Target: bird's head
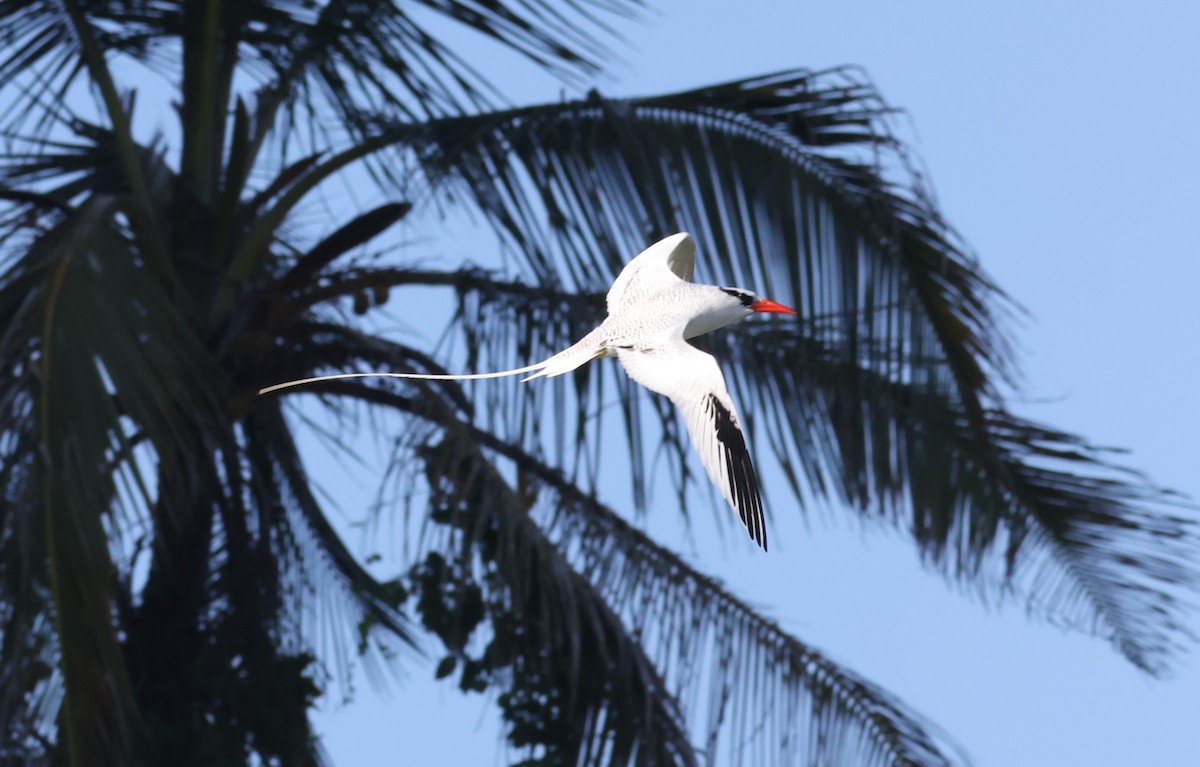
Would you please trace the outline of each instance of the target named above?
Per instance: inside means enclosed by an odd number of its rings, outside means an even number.
[[[692,338],[738,321],[756,313],[772,313],[797,314],[794,310],[770,300],[758,297],[754,292],[739,288],[726,287],[710,288],[709,306],[689,322],[684,331],[685,338]]]

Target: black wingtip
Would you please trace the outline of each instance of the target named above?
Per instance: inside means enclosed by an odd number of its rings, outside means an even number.
[[[715,395],[709,395],[709,407],[713,415],[718,442],[725,448],[726,465],[733,505],[751,538],[766,552],[768,548],[764,514],[757,477],[743,435],[732,414]]]

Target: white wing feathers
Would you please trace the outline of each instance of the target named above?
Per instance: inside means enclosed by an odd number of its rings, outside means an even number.
[[[710,479],[739,516],[750,536],[766,550],[767,545],[764,515],[756,474],[741,430],[737,413],[716,360],[677,336],[678,340],[643,350],[635,349],[618,349],[618,358],[629,376],[644,387],[668,397],[680,410],[694,447]]]
[[[606,296],[607,310],[612,315],[619,306],[631,298],[636,299],[637,289],[630,290],[633,283],[658,283],[679,280],[691,282],[694,268],[695,242],[687,232],[681,232],[654,243],[629,262],[614,281]]]

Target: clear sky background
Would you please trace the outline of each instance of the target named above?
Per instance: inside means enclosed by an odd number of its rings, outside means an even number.
[[[1147,472],[1155,482],[1200,498],[1200,392],[1197,224],[1200,220],[1200,3],[1095,3],[800,2],[793,0],[710,1],[660,0],[642,23],[620,26],[628,42],[614,81],[599,84],[605,95],[647,95],[797,67],[863,66],[891,104],[905,109],[946,215],[978,252],[987,271],[1031,313],[1017,332],[1027,385],[1017,413],[1132,451],[1122,460]],[[803,639],[890,690],[947,730],[982,765],[1200,765],[1200,652],[1182,658],[1173,679],[1153,681],[1136,670],[1104,641],[1028,621],[1019,606],[990,611],[920,567],[913,547],[902,535],[858,527],[848,514],[800,512],[784,486],[767,488],[773,549],[765,557],[728,533],[720,543],[709,513],[697,513],[690,539],[674,512],[651,513],[646,526],[659,541],[681,552]],[[436,654],[428,664],[408,662],[406,679],[381,696],[360,680],[353,704],[328,700],[315,722],[336,764],[368,767],[404,763],[504,765],[499,721],[490,698],[461,696],[454,681],[432,682]],[[482,45],[473,59],[516,102],[558,100],[564,89],[507,56],[490,58]],[[341,499],[348,522],[357,517],[348,486],[372,481],[370,475],[328,460],[311,466],[313,477]],[[463,253],[466,249],[427,216],[420,232],[426,253]],[[696,277],[704,279],[703,242]]]

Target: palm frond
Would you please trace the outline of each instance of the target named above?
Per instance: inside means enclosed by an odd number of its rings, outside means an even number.
[[[441,548],[448,560],[470,568],[476,555],[484,572],[484,600],[490,607],[493,636],[483,657],[493,670],[510,676],[508,693],[501,698],[508,710],[518,709],[510,739],[518,746],[539,744],[558,749],[557,760],[582,765],[641,764],[698,764],[674,696],[668,692],[655,666],[594,585],[580,576],[529,515],[528,507],[501,477],[466,431],[456,430],[423,453],[435,506],[458,534],[448,536]],[[534,713],[538,709],[534,731],[516,725]]]
[[[534,283],[563,296],[599,294],[630,254],[665,233],[690,229],[700,242],[700,271],[707,283],[751,285],[799,309],[801,323],[795,331],[775,324],[739,352],[718,336],[703,342],[729,362],[749,420],[791,439],[772,446],[799,493],[834,494],[863,510],[873,509],[912,533],[929,560],[968,583],[990,590],[1018,585],[1053,618],[1083,610],[1098,625],[1135,664],[1160,671],[1184,624],[1183,592],[1196,581],[1182,516],[1162,512],[1169,496],[1080,450],[1080,439],[1012,423],[1002,392],[1015,378],[1004,320],[1014,309],[940,215],[914,163],[888,126],[889,109],[861,76],[841,70],[828,73],[793,72],[660,97],[615,101],[600,98],[434,122],[410,139],[432,177],[443,178],[489,215]],[[563,301],[508,310],[513,322],[459,318],[473,349],[506,350],[492,364],[510,368],[529,349],[561,347],[574,340]],[[540,405],[535,397],[510,397],[509,435],[529,445]],[[1050,534],[1064,524],[1064,514],[1078,520],[1098,514],[1114,523],[1110,537]],[[1108,561],[1100,572],[1068,564],[1119,549],[1119,539],[1146,554]],[[582,442],[569,432],[550,437],[564,466]],[[596,391],[555,389],[572,413]],[[1064,579],[1077,587],[1071,600],[1052,598]],[[1044,575],[1014,579],[1017,559]],[[635,452],[631,470],[639,481],[648,467]],[[1090,492],[1063,492],[1060,482]]]
[[[58,648],[48,574],[41,568],[30,567],[28,555],[36,555],[31,561],[46,562],[46,541],[43,529],[39,529],[41,496],[34,484],[30,457],[36,455],[36,435],[9,432],[0,451],[4,491],[0,501],[0,737],[4,744],[0,749],[0,760],[32,764],[48,764],[53,750],[51,744],[61,697],[61,675],[58,670]],[[7,412],[0,418],[15,424],[14,413]],[[7,406],[28,407],[8,401]]]
[[[87,36],[78,32],[86,22],[98,48],[146,64],[174,80],[181,75],[206,74],[205,82],[184,82],[184,121],[194,123],[193,137],[218,129],[209,101],[199,97],[201,87],[211,88],[211,97],[227,97],[237,69],[264,83],[257,96],[255,147],[276,127],[276,113],[282,106],[289,112],[282,123],[285,133],[297,127],[302,117],[333,111],[351,130],[368,114],[383,110],[394,115],[423,116],[460,112],[466,106],[482,107],[499,100],[494,88],[446,38],[448,28],[469,29],[528,59],[555,76],[577,84],[597,73],[618,36],[608,22],[635,17],[643,4],[638,0],[585,0],[565,8],[547,1],[482,3],[457,0],[421,0],[422,10],[395,0],[330,0],[318,4],[289,0],[250,0],[235,4],[184,2],[87,2],[79,5],[11,2],[0,5],[0,82],[23,82],[49,104],[69,90],[87,58]],[[209,30],[209,34],[182,40],[185,56],[171,55],[184,28]]]
[[[13,363],[17,386],[9,388],[6,398],[29,400],[31,409],[17,418],[34,418],[38,426],[42,463],[31,467],[31,484],[41,492],[40,503],[22,508],[25,514],[35,514],[43,521],[48,578],[57,624],[59,661],[66,689],[62,722],[78,759],[83,748],[103,759],[128,760],[136,721],[111,615],[113,571],[100,513],[110,504],[109,478],[97,471],[117,438],[108,429],[119,420],[88,346],[86,330],[81,339],[77,305],[88,301],[88,253],[97,247],[112,202],[95,200],[47,234],[32,259],[45,277],[36,284],[35,301],[5,302],[16,311],[4,361]],[[5,287],[18,290],[22,280],[12,279]],[[21,432],[20,421],[5,428]],[[79,423],[81,412],[90,414]]]
[[[0,155],[0,183],[14,195],[8,198],[14,203],[37,204],[42,208],[62,208],[89,194],[117,195],[128,191],[128,184],[124,179],[113,134],[108,130],[78,118],[71,118],[70,135],[52,139],[28,135],[7,135],[9,149]],[[67,125],[59,124],[65,134]],[[16,193],[24,193],[26,197],[20,198]]]
[[[556,470],[509,446],[483,436],[482,442],[543,482],[559,498],[552,524],[553,539],[580,571],[610,602],[627,606],[626,615],[658,668],[669,669],[668,680],[679,699],[693,703],[685,711],[689,721],[707,721],[704,737],[710,761],[723,763],[717,748],[727,749],[728,763],[880,764],[950,765],[966,763],[965,755],[930,723],[893,696],[795,638],[666,549],[654,543],[612,511],[579,491]]]
[[[257,500],[265,526],[276,529],[274,545],[282,548],[277,559],[286,564],[292,577],[301,583],[314,578],[323,569],[336,580],[342,592],[340,596],[326,588],[296,590],[301,593],[310,591],[331,602],[322,606],[303,607],[312,615],[337,612],[332,605],[348,597],[359,614],[354,620],[317,622],[315,634],[340,627],[369,625],[383,629],[403,644],[415,646],[409,619],[398,609],[404,593],[372,577],[348,550],[331,525],[304,470],[290,432],[277,406],[261,410],[248,417],[246,427],[249,454],[253,457]]]
[[[48,563],[45,578],[26,572],[25,589],[44,584],[51,590],[58,620],[58,650],[66,693],[64,722],[74,748],[121,761],[128,757],[135,720],[112,618],[115,579],[104,521],[116,523],[117,484],[122,476],[145,488],[128,448],[134,427],[155,444],[186,444],[184,423],[212,412],[213,400],[203,382],[219,381],[205,354],[151,274],[129,256],[136,248],[115,221],[115,198],[100,195],[89,199],[37,237],[21,258],[9,261],[0,281],[0,303],[5,329],[0,350],[7,375],[0,399],[8,404],[0,430],[7,435],[37,434],[41,463],[14,466],[27,488],[24,501],[13,509],[25,517],[16,528],[45,535],[45,559],[29,556],[39,548],[29,538],[13,542],[23,548],[17,561]],[[131,295],[137,298],[125,303],[116,297]]]
[[[0,90],[6,97],[20,93],[20,98],[4,99],[8,105],[0,113],[0,124],[13,131],[30,130],[42,135],[50,126],[45,118],[53,118],[79,74],[85,70],[66,8],[59,4],[9,1],[0,5]],[[39,109],[27,109],[30,103]]]
[[[747,415],[766,427],[752,432],[768,445],[800,494],[807,488],[856,506],[862,514],[913,533],[924,557],[993,602],[1017,592],[1036,616],[1104,636],[1140,668],[1161,675],[1189,635],[1190,593],[1197,588],[1197,521],[1190,507],[1122,468],[1081,438],[1029,422],[996,408],[986,411],[987,442],[995,452],[981,452],[978,433],[959,402],[920,381],[886,375],[887,350],[864,346],[851,359],[820,341],[820,321],[811,317],[807,328],[748,323],[701,340],[721,361]],[[527,294],[475,292],[473,283],[463,283],[459,324],[474,354],[467,357],[471,366],[488,369],[542,356],[580,333],[580,314],[602,311],[600,297],[539,290]],[[491,422],[512,438],[537,439],[536,423],[568,424],[576,401],[603,402],[606,386],[628,386],[618,369],[595,373],[547,393],[540,390],[516,395],[516,387],[493,384],[486,394]],[[681,462],[691,450],[682,434],[663,424],[657,437],[676,447]],[[535,417],[547,397],[555,397],[553,420]],[[636,432],[656,424],[642,420],[625,427]],[[576,445],[597,442],[592,431]],[[686,471],[674,475],[686,483]]]
[[[406,203],[387,203],[358,216],[324,239],[303,256],[297,262],[279,281],[279,291],[286,293],[306,287],[311,279],[336,259],[358,246],[370,240],[405,216],[411,209],[411,205]]]
[[[329,104],[346,127],[362,129],[365,115],[381,111],[412,117],[460,112],[465,105],[479,107],[495,101],[495,93],[485,77],[443,40],[438,24],[424,20],[410,7],[391,0],[357,3],[332,0],[315,12],[305,3],[270,3],[271,24],[248,24],[243,30],[243,40],[255,57],[273,70],[272,84],[260,95],[258,120],[261,132],[269,128],[277,107],[286,105],[291,113],[283,125],[294,126],[298,114],[318,114]],[[526,57],[557,76],[569,79],[595,73],[607,52],[603,38],[614,35],[600,17],[629,15],[640,6],[636,0],[574,4],[568,11],[543,0],[526,3],[480,3],[455,0],[422,0],[421,4],[438,17],[465,25]]]
[[[473,548],[511,571],[503,573],[508,608],[537,639],[536,647],[560,647],[561,637],[585,635],[608,620],[599,605],[620,605],[620,618],[640,647],[636,655],[625,654],[626,665],[645,654],[675,700],[684,701],[685,721],[704,723],[701,736],[709,763],[894,764],[950,765],[967,763],[965,756],[930,723],[895,698],[784,631],[721,586],[645,536],[546,463],[493,434],[458,421],[450,412],[426,399],[418,399],[348,381],[328,381],[313,386],[319,392],[354,398],[429,419],[445,430],[444,442],[425,456],[432,488],[452,493],[444,521],[462,534],[449,537],[444,550],[451,559]],[[496,454],[513,463],[526,493],[515,495],[480,451]],[[542,532],[530,511],[535,488],[551,499],[547,534]],[[610,655],[603,655],[605,675],[627,683],[636,676],[634,667],[614,674]],[[583,645],[567,643],[550,655],[576,662]],[[515,588],[535,578],[539,589]]]
[[[1011,579],[1032,594],[1031,606],[1040,613],[1097,631],[1110,639],[1127,658],[1152,675],[1167,674],[1170,660],[1195,640],[1193,596],[1200,586],[1195,564],[1200,558],[1200,523],[1191,504],[1150,484],[1143,476],[1111,463],[1111,451],[1099,450],[1078,437],[1001,412],[987,412],[989,434],[1001,448],[997,452],[1009,474],[1013,503],[1033,521],[1020,520],[1006,527],[1005,559]]]
[[[864,363],[876,352],[865,349],[858,360],[848,360],[811,338],[769,326],[746,326],[710,341],[755,412],[787,414],[772,423],[770,444],[783,464],[841,466],[847,500],[859,499],[865,514],[882,516],[913,533],[925,558],[992,597],[1015,586],[1035,614],[1107,637],[1132,662],[1154,674],[1162,673],[1190,633],[1188,593],[1197,589],[1198,525],[1192,508],[1139,476],[1112,463],[1111,456],[1081,438],[1016,417],[998,407],[984,412],[985,439],[981,439],[974,421],[956,398],[943,396],[916,381],[897,380]]]

